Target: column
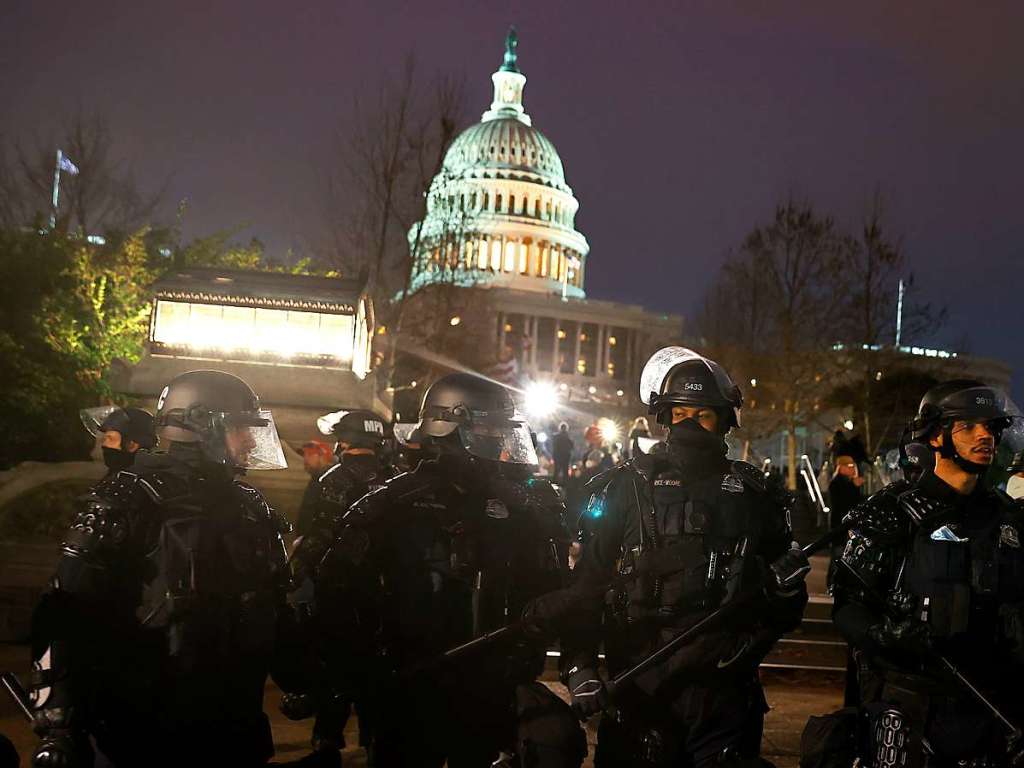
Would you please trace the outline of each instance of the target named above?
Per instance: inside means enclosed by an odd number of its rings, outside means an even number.
[[[573,375],[579,375],[578,362],[580,358],[581,344],[580,335],[582,332],[582,322],[575,322],[575,334],[574,353],[572,363]]]

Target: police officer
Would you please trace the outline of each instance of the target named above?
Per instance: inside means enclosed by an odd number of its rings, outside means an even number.
[[[329,597],[322,595],[322,604],[316,606],[315,578],[321,559],[343,526],[343,519],[351,504],[372,490],[382,487],[389,474],[380,457],[386,435],[383,420],[373,412],[365,410],[342,410],[320,417],[318,426],[322,434],[335,437],[338,462],[326,470],[317,480],[317,492],[311,495],[311,507],[299,513],[311,518],[308,528],[296,544],[291,563],[297,589],[292,598],[299,610],[299,616],[312,644],[312,651],[327,669],[337,668],[341,663],[336,657],[341,647],[331,641],[328,626],[337,607],[331,604]],[[314,754],[307,759],[307,764],[340,765],[340,750],[345,747],[344,730],[352,705],[351,698],[332,688],[329,678],[321,677],[315,691],[304,690],[288,693],[282,698],[281,711],[291,719],[302,719],[316,712],[312,741]],[[360,742],[365,747],[370,748],[370,719],[362,706],[357,704],[360,714]]]
[[[860,747],[862,764],[869,766],[1000,765],[1006,760],[1005,735],[992,715],[962,687],[935,672],[933,651],[943,654],[1018,723],[1023,712],[1018,686],[1024,672],[1024,552],[1021,548],[1024,508],[1000,492],[986,490],[979,479],[992,463],[1003,434],[1019,414],[1000,392],[973,379],[941,383],[924,394],[909,439],[931,446],[933,458],[915,480],[892,483],[861,504],[846,517],[851,534],[836,575],[834,621],[861,660],[859,678],[865,727]]]
[[[444,664],[439,659],[446,650],[514,622],[527,601],[563,583],[567,543],[561,528],[562,505],[549,482],[532,477],[538,461],[527,425],[518,417],[512,397],[503,386],[469,374],[455,372],[436,381],[425,394],[418,429],[429,456],[413,471],[396,477],[355,504],[317,572],[317,604],[332,608],[332,641],[344,650],[338,684],[363,691],[374,709],[375,761],[376,766],[486,766],[499,759],[501,765],[569,767],[580,765],[587,750],[582,731],[568,707],[535,679],[544,665],[544,641],[513,632]]]
[[[101,447],[104,463],[108,467],[107,477],[131,466],[138,450],[152,451],[156,446],[157,438],[153,416],[148,411],[135,407],[123,408],[112,406],[101,406],[95,408],[83,409],[80,413],[81,418],[88,431],[95,437],[101,439]]]
[[[789,495],[751,465],[726,458],[725,434],[739,423],[742,395],[719,364],[683,347],[668,347],[653,354],[641,377],[641,398],[669,431],[667,449],[654,455],[641,455],[591,480],[585,523],[590,535],[575,570],[579,579],[567,590],[546,596],[529,607],[527,617],[562,628],[562,678],[571,692],[573,706],[583,719],[599,712],[608,704],[605,686],[597,670],[597,650],[603,634],[609,675],[631,667],[706,615],[741,596],[757,595],[740,620],[701,636],[615,694],[618,716],[601,718],[595,766],[709,766],[749,760],[756,765],[766,707],[756,666],[782,633],[798,624],[807,598],[803,579],[810,566],[792,542],[788,514]]]
[[[137,455],[131,470],[112,475],[79,500],[76,516],[64,539],[56,574],[35,613],[33,632],[34,671],[31,698],[41,743],[32,760],[35,767],[90,765],[95,744],[97,764],[124,766],[176,766],[200,763],[243,766],[262,764],[274,753],[269,723],[262,711],[263,688],[289,614],[282,609],[290,581],[281,533],[289,527],[256,489],[238,479],[246,469],[283,468],[285,461],[270,411],[261,408],[255,392],[241,379],[217,370],[187,372],[173,379],[159,396],[156,421],[166,453]]]

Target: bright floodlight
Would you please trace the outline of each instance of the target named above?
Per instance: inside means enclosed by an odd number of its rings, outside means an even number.
[[[526,388],[525,393],[524,407],[528,414],[535,417],[543,418],[551,415],[558,406],[557,390],[551,382],[533,382]]]
[[[546,432],[541,432],[537,433],[537,443],[543,444],[547,442],[548,436]]]
[[[849,419],[845,421],[843,426],[848,430],[852,430],[854,427],[854,423],[853,421]]]
[[[619,430],[618,426],[613,420],[606,418],[600,418],[597,423],[603,441],[607,443],[613,443],[619,436]]]

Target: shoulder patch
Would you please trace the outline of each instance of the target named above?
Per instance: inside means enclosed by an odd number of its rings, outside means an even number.
[[[729,473],[723,476],[721,484],[721,490],[731,493],[743,493],[744,489],[744,483],[741,477],[738,475]]]

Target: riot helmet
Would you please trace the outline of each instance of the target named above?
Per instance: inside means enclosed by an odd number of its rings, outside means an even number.
[[[287,465],[271,411],[261,407],[256,393],[241,379],[229,373],[213,370],[196,370],[179,375],[164,388],[158,399],[156,421],[161,438],[171,443],[198,444],[207,460],[220,465],[243,469],[283,469]]]
[[[87,430],[96,438],[102,438],[101,449],[104,463],[111,472],[128,469],[134,462],[136,450],[150,450],[155,447],[157,440],[153,415],[145,410],[133,407],[123,408],[112,405],[84,409],[80,411],[80,417]]]
[[[122,436],[122,449],[126,449],[127,442],[134,442],[142,449],[150,450],[156,446],[157,440],[154,418],[147,410],[133,407],[123,408],[112,405],[81,409],[80,416],[85,427],[94,437],[101,437],[105,432],[116,431]]]
[[[484,460],[537,466],[538,460],[528,425],[519,414],[509,391],[499,383],[468,373],[448,374],[434,382],[425,393],[420,412],[419,432],[423,438],[428,438],[439,447],[452,446],[456,435],[459,449]]]
[[[719,421],[724,431],[740,425],[740,410],[742,406],[742,395],[737,385],[718,363],[684,347],[672,346],[660,349],[651,356],[643,370],[640,381],[640,400],[649,406],[649,413],[656,414],[659,424],[671,425],[671,407],[676,406],[705,407],[714,409],[721,414]]]
[[[378,453],[383,446],[385,438],[385,424],[381,417],[369,410],[356,409],[356,410],[341,410],[327,414],[318,418],[317,423],[319,431],[326,436],[333,436],[337,441],[334,453],[340,453],[348,448],[368,449]]]
[[[941,383],[928,390],[920,401],[918,413],[909,428],[910,440],[927,444],[930,450],[935,450],[928,441],[942,434],[942,445],[937,449],[943,458],[951,459],[965,471],[978,475],[987,469],[989,465],[971,461],[958,453],[953,442],[953,424],[958,421],[973,423],[985,423],[995,439],[995,445],[999,445],[1008,429],[1020,415],[1019,410],[1002,392],[979,381],[971,379],[960,379]]]

